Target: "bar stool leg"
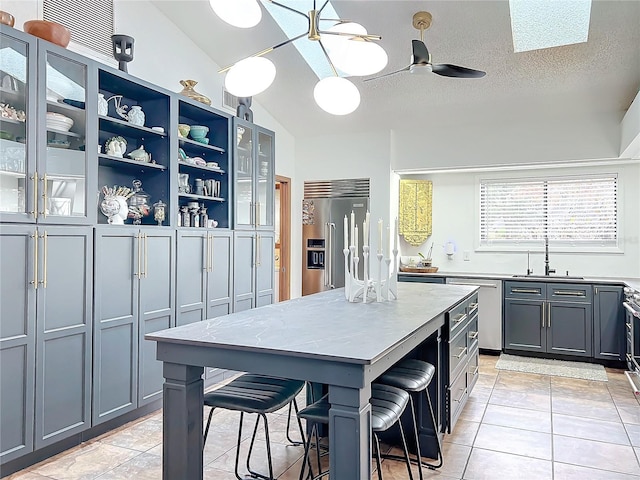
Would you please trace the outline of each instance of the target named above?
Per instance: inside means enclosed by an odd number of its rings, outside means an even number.
[[[409,395],[409,400],[412,418],[413,420],[413,425],[415,437],[416,447],[416,454],[418,467],[419,479],[423,480],[422,462],[420,450],[419,435],[417,420],[415,410],[413,399],[410,393]]]
[[[439,437],[437,429],[437,424],[432,404],[428,390],[428,386],[425,390],[425,395],[426,393],[429,408],[431,417],[433,423],[434,431],[437,443],[437,454],[439,461],[439,463],[435,465],[429,464],[424,464],[428,469],[434,470],[442,467],[443,463],[443,459],[442,448]],[[421,465],[423,463],[420,461]]]

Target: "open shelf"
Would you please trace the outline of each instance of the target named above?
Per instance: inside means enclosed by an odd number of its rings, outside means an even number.
[[[25,125],[25,122],[8,118],[2,117],[0,119],[0,123],[4,123],[20,125]]]
[[[56,133],[54,134],[66,135],[64,136],[79,138],[85,136],[69,131],[64,131],[56,129],[48,128],[47,127],[47,132]]]
[[[179,140],[180,144],[186,143],[192,145],[219,152],[220,154],[225,153],[225,149],[218,147],[214,145],[205,144],[194,140],[182,137],[180,137]]]
[[[223,170],[205,166],[201,166],[187,163],[180,161],[177,163],[182,167],[193,168],[191,169],[205,171],[221,174],[227,173]]]
[[[203,200],[219,202],[224,202],[227,201],[223,198],[217,197],[213,197],[201,195],[191,194],[187,194],[181,193],[178,197],[197,200]]]
[[[132,131],[137,131],[152,134],[161,137],[167,136],[166,131],[160,132],[147,127],[135,125],[127,121],[122,120],[109,116],[105,116],[99,115],[98,118],[102,123],[107,122],[111,124],[108,128],[103,128],[101,124],[101,129],[116,133],[131,134]]]
[[[124,158],[116,157],[104,154],[99,154],[98,156],[100,164],[104,166],[114,167],[133,168],[140,168],[144,170],[147,169],[163,171],[166,170],[166,167],[162,165],[150,163],[146,163]]]

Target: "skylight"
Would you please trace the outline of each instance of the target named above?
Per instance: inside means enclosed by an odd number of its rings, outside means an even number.
[[[303,16],[274,5],[269,2],[262,3],[266,9],[283,31],[288,38],[292,38],[304,32],[308,31],[309,27],[307,19]],[[311,41],[305,36],[293,43],[304,59],[307,62],[318,78],[323,78],[334,75],[317,41]],[[314,6],[313,0],[279,0],[280,3],[300,11],[307,12],[313,10]],[[329,1],[322,11],[321,15],[321,19],[335,19],[339,18],[332,4]],[[321,21],[320,27],[324,30],[329,28],[334,24],[327,21]],[[316,7],[321,8],[324,2],[320,2]]]
[[[514,49],[515,52],[521,52],[586,42],[588,38],[591,4],[591,0],[509,0]]]

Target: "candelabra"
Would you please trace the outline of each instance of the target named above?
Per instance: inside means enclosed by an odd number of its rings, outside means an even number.
[[[359,253],[357,243],[358,236],[356,227],[355,234],[351,236],[353,241],[355,237],[355,243],[347,247],[347,220],[345,216],[345,248],[343,249],[344,259],[345,285],[345,298],[350,302],[357,302],[366,303],[375,301],[380,302],[398,298],[397,291],[398,256],[397,242],[394,242],[394,248],[389,252],[388,245],[386,249],[387,254],[392,253],[394,258],[384,256],[382,247],[381,244],[375,256],[370,254],[370,247],[367,242],[368,232],[368,217],[364,224],[365,244],[362,248],[363,278],[359,278],[359,266],[361,259],[358,255]],[[377,274],[372,274],[371,267],[371,261],[378,263]],[[380,245],[382,242],[382,233],[380,233]],[[380,232],[382,232],[382,226],[380,221]]]

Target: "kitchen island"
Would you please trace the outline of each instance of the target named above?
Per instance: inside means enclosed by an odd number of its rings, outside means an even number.
[[[371,476],[370,404],[371,382],[405,356],[425,351],[421,346],[430,338],[437,337],[436,348],[442,351],[428,357],[431,362],[449,358],[447,342],[439,343],[440,333],[449,322],[450,312],[456,312],[458,323],[463,323],[461,313],[478,288],[469,286],[398,284],[399,301],[364,304],[346,302],[342,288],[146,335],[145,339],[157,341],[157,358],[164,362],[163,459],[163,479],[202,479],[203,368],[207,366],[310,381],[327,384],[331,402],[329,432],[331,478],[335,480],[369,480]],[[443,392],[449,377],[439,374],[436,392]]]

